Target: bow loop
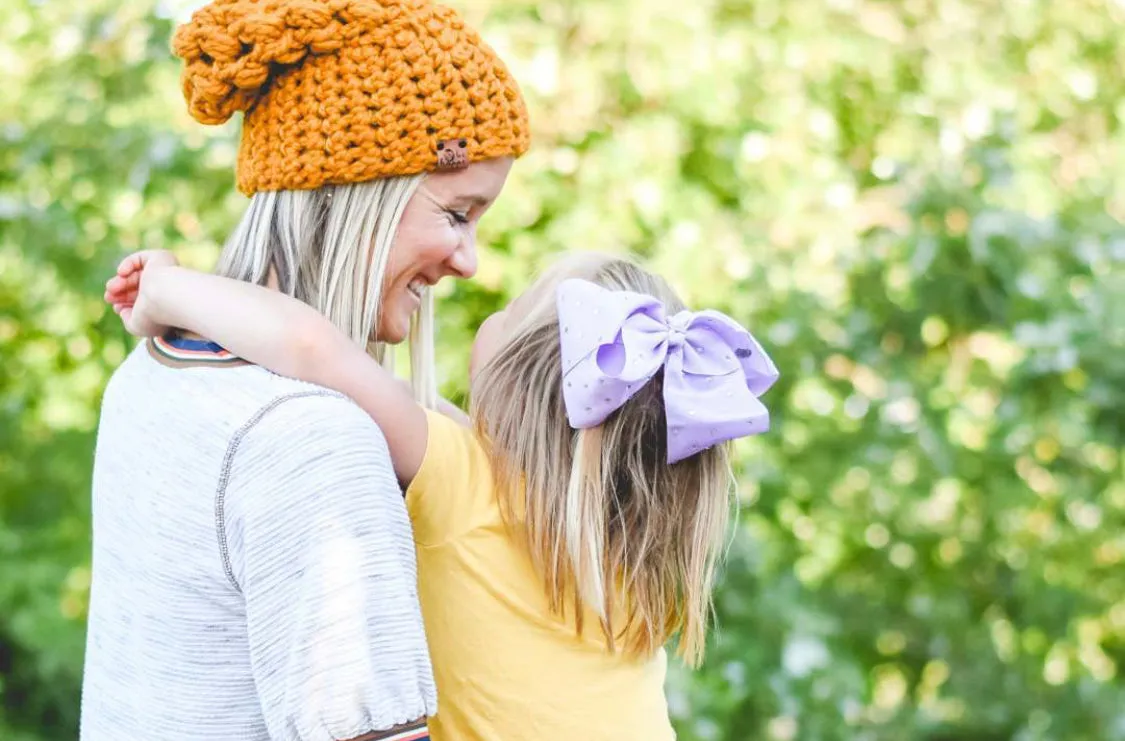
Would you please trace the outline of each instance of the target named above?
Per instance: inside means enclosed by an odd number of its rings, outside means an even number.
[[[587,281],[572,279],[560,283],[557,298],[563,368],[563,394],[569,422],[576,430],[596,426],[624,404],[659,371],[664,368],[664,397],[668,431],[668,463],[673,463],[726,440],[766,431],[769,424],[768,409],[756,398],[778,379],[777,369],[756,340],[734,320],[718,311],[680,312],[668,319],[663,304],[654,297],[628,291],[610,291]]]

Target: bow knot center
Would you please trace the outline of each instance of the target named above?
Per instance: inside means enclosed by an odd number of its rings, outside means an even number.
[[[681,311],[672,317],[668,322],[668,342],[670,348],[682,346],[685,342],[686,336],[692,317],[691,312],[687,311]]]

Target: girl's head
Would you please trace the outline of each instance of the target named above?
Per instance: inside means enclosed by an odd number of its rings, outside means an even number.
[[[500,59],[453,10],[424,0],[213,0],[176,31],[173,51],[184,61],[183,90],[191,115],[204,124],[221,124],[238,111],[244,112],[238,161],[238,188],[252,198],[249,209],[219,258],[221,274],[262,284],[273,279],[279,289],[316,307],[358,343],[396,344],[411,334],[416,356],[432,357],[430,286],[445,276],[470,277],[475,271],[475,228],[480,217],[500,193],[513,160],[529,148],[527,113],[517,85]]]
[[[580,629],[584,608],[600,616],[610,646],[622,641],[630,651],[649,652],[678,632],[681,652],[692,663],[702,656],[715,563],[724,541],[732,487],[727,445],[718,443],[670,464],[664,369],[656,370],[647,381],[629,387],[629,397],[598,423],[573,427],[563,384],[583,383],[566,373],[558,306],[558,290],[565,280],[576,278],[612,292],[631,292],[657,300],[669,318],[684,310],[683,303],[664,280],[625,260],[587,253],[566,257],[505,309],[490,317],[479,329],[471,360],[473,415],[479,434],[490,442],[505,515],[525,533],[532,558],[541,569],[553,607],[562,612],[573,604]]]

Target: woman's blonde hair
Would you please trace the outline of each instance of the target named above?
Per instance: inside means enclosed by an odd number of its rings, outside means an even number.
[[[630,653],[645,655],[679,634],[679,652],[689,664],[698,664],[704,650],[716,564],[724,542],[731,502],[732,483],[727,445],[716,446],[673,465],[666,464],[666,427],[661,372],[601,425],[582,431],[569,427],[562,394],[562,371],[555,288],[563,278],[580,277],[610,289],[642,292],[662,300],[670,314],[682,310],[684,305],[665,281],[626,260],[585,253],[560,262],[534,285],[521,306],[519,320],[493,358],[482,368],[473,386],[473,415],[479,436],[489,441],[504,515],[513,531],[523,533],[534,564],[540,569],[552,609],[563,615],[572,603],[579,634],[586,608],[598,615],[610,651],[621,641]],[[615,624],[615,615],[624,616],[623,624]]]
[[[386,345],[373,339],[378,323],[383,283],[398,226],[407,204],[426,175],[381,178],[366,182],[301,190],[260,191],[253,195],[248,209],[220,255],[217,274],[265,286],[272,278],[280,291],[316,308],[350,338],[388,366],[393,366],[393,356]],[[427,288],[420,311],[413,317],[410,331],[411,375],[416,398],[427,407],[435,406],[437,397],[433,355],[433,300]]]

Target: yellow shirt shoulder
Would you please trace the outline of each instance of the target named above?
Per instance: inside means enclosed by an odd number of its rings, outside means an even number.
[[[434,741],[555,741],[627,739],[658,741],[674,738],[665,697],[666,653],[662,650],[640,659],[609,653],[595,617],[587,616],[583,636],[576,635],[574,620],[551,614],[542,581],[523,548],[509,534],[499,512],[488,453],[472,432],[440,414],[430,413],[427,451],[420,470],[405,497],[414,527],[419,569],[419,591],[438,691],[438,712],[429,725]]]

